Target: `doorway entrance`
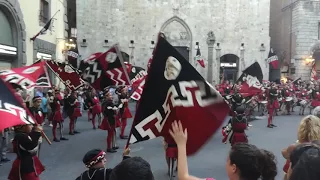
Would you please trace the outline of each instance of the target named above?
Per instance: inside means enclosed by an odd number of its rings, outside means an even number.
[[[239,62],[239,58],[237,55],[231,54],[226,54],[221,57],[220,58],[220,71],[221,77],[223,74],[224,79],[234,83],[235,81],[236,83],[238,76],[237,78]]]

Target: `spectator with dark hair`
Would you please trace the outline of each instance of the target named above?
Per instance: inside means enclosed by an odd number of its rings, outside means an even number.
[[[154,180],[154,177],[149,163],[140,157],[132,157],[123,161],[115,167],[111,173],[110,178],[110,180]]]
[[[231,150],[227,161],[226,168],[227,173],[230,180],[245,179],[256,180],[260,179],[267,180],[274,180],[277,174],[277,169],[276,165],[275,156],[271,152],[257,148],[256,146],[244,143],[240,143],[234,145]],[[170,130],[170,134],[175,140],[178,147],[178,180],[202,180],[199,178],[189,175],[188,170],[186,151],[187,135],[187,129],[184,130],[180,121],[178,122],[175,121],[172,125],[172,130]],[[205,178],[207,180],[209,180],[213,178]]]
[[[302,144],[296,147],[294,151],[292,152],[290,156],[291,166],[288,172],[289,179],[292,180],[319,180],[320,178],[320,147],[315,144],[307,143],[306,144]]]
[[[106,153],[103,151],[99,149],[95,149],[88,151],[83,158],[83,162],[88,169],[79,176],[76,180],[109,180],[110,175],[112,171],[112,169],[105,168],[106,163],[107,161],[105,157]],[[130,149],[126,149],[123,153],[123,160],[128,159],[130,159],[129,155],[130,151]]]

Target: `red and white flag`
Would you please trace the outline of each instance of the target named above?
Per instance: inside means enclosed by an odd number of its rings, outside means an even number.
[[[92,55],[88,58],[82,61],[80,65],[81,77],[91,85],[94,89],[102,90],[106,87],[116,85],[114,86],[130,85],[130,80],[128,74],[126,65],[124,63],[122,55],[117,45],[115,45],[110,49],[106,52],[102,53],[96,53]]]
[[[278,69],[279,65],[279,63],[278,56],[274,53],[272,48],[270,48],[269,54],[267,60],[266,58],[267,63],[269,63],[273,68],[274,69]]]
[[[47,75],[46,71],[47,71],[45,62],[41,61],[32,65],[18,68],[14,68],[10,70],[1,70],[0,73],[0,78],[1,78],[6,82],[7,82],[19,85],[24,88],[27,89],[37,87],[37,83],[38,79],[44,75],[44,74]]]
[[[47,65],[61,81],[61,82],[71,90],[74,91],[85,85],[85,83],[81,78],[77,71],[70,65],[68,64],[56,62],[53,60],[47,60],[46,63]]]
[[[263,74],[260,66],[258,62],[256,62],[252,64],[252,65],[245,69],[240,77],[237,81],[237,83],[242,81],[241,86],[239,93],[240,93],[245,97],[255,95],[260,93],[263,91],[263,87],[261,83],[263,78]]]

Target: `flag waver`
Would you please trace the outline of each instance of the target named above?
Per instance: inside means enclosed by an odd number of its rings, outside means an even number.
[[[192,65],[172,46],[160,35],[156,47],[148,74],[145,81],[144,87],[140,101],[134,120],[129,143],[136,143],[162,136],[170,139],[169,130],[173,121],[179,119],[182,123],[183,127],[188,129],[188,136],[187,151],[188,155],[195,154],[219,128],[223,122],[230,109],[221,96],[212,86],[208,84]]]

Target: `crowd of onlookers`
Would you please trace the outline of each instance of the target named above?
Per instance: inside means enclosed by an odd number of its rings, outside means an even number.
[[[277,172],[277,164],[275,156],[272,152],[259,148],[254,145],[242,143],[234,145],[229,152],[226,164],[226,171],[230,180],[274,180],[277,175],[282,176],[284,180],[320,180],[320,107],[318,107],[313,110],[313,115],[308,115],[302,119],[298,128],[297,136],[298,140],[293,144],[289,146],[282,151],[283,156],[287,161],[286,165],[283,168],[283,172]],[[128,158],[129,151],[127,148],[124,152],[124,160],[112,169],[108,169],[108,177],[103,179],[116,180],[154,180],[151,168],[149,163],[141,158],[140,157]],[[188,167],[186,149],[187,137],[187,129],[184,130],[180,122],[174,122],[170,133],[177,145],[178,151],[177,165],[178,177],[179,180],[213,180],[213,178],[200,178],[190,175],[188,171]],[[104,167],[105,161],[101,160],[98,167]],[[90,167],[88,171],[92,171],[95,167]],[[86,163],[85,158],[84,159],[84,163]]]

